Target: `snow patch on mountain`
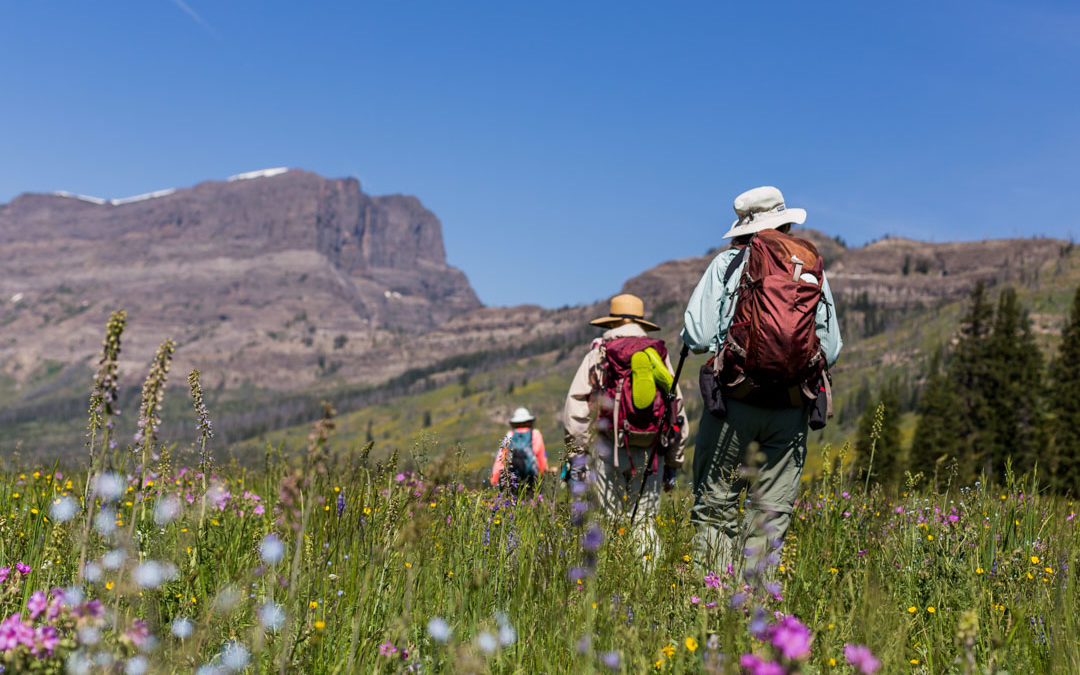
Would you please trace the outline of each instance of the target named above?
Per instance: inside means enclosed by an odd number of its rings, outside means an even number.
[[[231,176],[226,179],[229,182],[276,176],[285,173],[289,170],[287,167],[277,167],[242,173]]]

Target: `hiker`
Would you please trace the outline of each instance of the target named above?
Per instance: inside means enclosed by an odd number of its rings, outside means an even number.
[[[665,491],[674,486],[676,473],[683,461],[683,448],[688,437],[681,394],[677,387],[672,419],[675,438],[664,438],[659,432],[664,410],[663,393],[669,392],[673,377],[664,341],[646,337],[646,331],[660,330],[657,325],[645,319],[643,301],[634,295],[622,294],[611,299],[609,314],[589,323],[607,330],[593,341],[572,382],[564,406],[563,421],[572,460],[584,465],[587,480],[595,485],[601,509],[610,518],[628,521],[638,498],[642,477],[648,476],[633,527],[643,556],[656,556],[659,544],[654,524],[659,505],[661,486]],[[645,469],[653,444],[660,444],[650,473]],[[657,470],[656,461],[662,455],[664,460],[663,478]]]
[[[693,466],[695,549],[699,565],[718,572],[741,562],[735,551],[750,559],[747,570],[761,573],[779,564],[779,550],[788,528],[805,461],[808,427],[819,429],[831,414],[831,381],[828,372],[843,346],[832,296],[819,254],[811,242],[789,235],[792,224],[801,225],[806,219],[805,209],[786,209],[781,191],[767,185],[744,192],[733,201],[737,218],[723,238],[733,238],[732,246],[715,257],[694,290],[684,314],[683,342],[695,353],[713,352],[714,356],[702,369],[700,380],[705,407],[697,433]],[[740,492],[746,488],[750,500],[744,528],[740,522]],[[739,548],[741,530],[746,539],[744,548]]]
[[[497,452],[490,480],[491,484],[503,490],[511,490],[524,487],[531,492],[538,477],[549,470],[543,437],[539,429],[534,428],[535,418],[526,407],[518,407],[508,422],[511,428],[507,431]]]

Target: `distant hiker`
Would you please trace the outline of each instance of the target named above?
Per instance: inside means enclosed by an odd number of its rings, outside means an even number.
[[[695,503],[690,517],[696,528],[695,547],[700,565],[716,572],[740,561],[736,551],[753,559],[748,569],[763,571],[779,563],[778,551],[789,525],[805,459],[808,427],[819,429],[831,414],[831,386],[828,372],[843,346],[833,300],[820,255],[811,242],[789,235],[791,224],[802,224],[807,216],[803,209],[786,209],[780,190],[766,186],[746,191],[734,200],[737,219],[724,237],[734,237],[733,245],[714,258],[691,295],[684,317],[683,341],[696,353],[714,351],[714,356],[702,369],[700,380],[705,406],[696,439],[693,472]],[[745,487],[749,495],[745,548],[738,547],[741,528],[740,493]]]
[[[625,294],[612,297],[609,315],[593,320],[589,324],[609,329],[593,341],[572,382],[564,405],[563,424],[574,456],[587,470],[587,479],[595,485],[601,508],[610,517],[628,522],[637,500],[650,449],[657,443],[663,444],[656,456],[664,458],[663,479],[655,466],[645,485],[634,527],[642,554],[655,555],[659,546],[654,521],[658,511],[661,487],[668,491],[674,484],[676,473],[683,461],[683,450],[688,434],[681,394],[677,387],[674,409],[671,413],[676,433],[675,439],[665,438],[659,433],[664,410],[663,395],[672,385],[672,371],[664,341],[647,337],[645,332],[659,330],[657,325],[645,319],[643,301],[634,295]],[[591,419],[595,413],[595,429]]]
[[[539,429],[534,428],[535,417],[524,407],[519,407],[514,412],[509,421],[511,428],[504,437],[496,456],[490,480],[491,484],[503,490],[524,488],[531,490],[539,476],[548,470],[548,465],[543,437]]]

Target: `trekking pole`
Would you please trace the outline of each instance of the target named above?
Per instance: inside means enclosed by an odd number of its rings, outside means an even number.
[[[672,412],[677,395],[677,388],[684,362],[689,352],[689,347],[684,343],[681,349],[679,360],[669,391],[664,395],[664,416],[661,422],[661,426],[657,436],[657,440],[652,447],[646,465],[641,484],[633,509],[630,521],[630,527],[632,528],[647,481],[652,473],[658,447],[663,439],[670,430]]]

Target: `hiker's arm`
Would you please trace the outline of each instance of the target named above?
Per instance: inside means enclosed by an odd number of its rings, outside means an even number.
[[[533,451],[536,456],[539,472],[542,474],[548,471],[549,467],[546,455],[546,450],[542,434],[539,429],[533,429]]]
[[[722,274],[730,260],[738,253],[734,248],[721,253],[712,261],[692,293],[684,314],[684,327],[681,335],[684,343],[688,345],[693,352],[698,353],[715,350],[717,345],[721,314],[726,300],[726,294]]]
[[[827,277],[824,276],[822,286],[822,298],[818,305],[816,313],[816,331],[829,366],[834,365],[843,346],[839,323],[831,290]]]
[[[498,480],[504,465],[504,461],[505,453],[503,448],[500,448],[497,453],[495,462],[494,463],[490,480],[491,485],[496,486],[498,485]]]
[[[591,417],[589,402],[593,391],[590,375],[595,360],[594,351],[590,350],[581,364],[572,382],[565,401],[563,415],[563,427],[578,448],[586,449],[588,441],[588,434]]]

